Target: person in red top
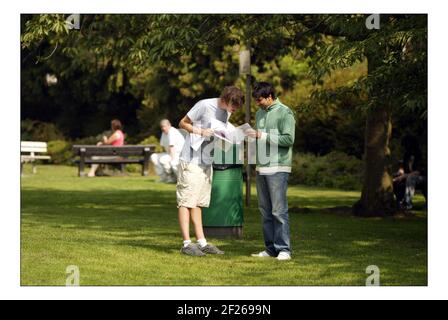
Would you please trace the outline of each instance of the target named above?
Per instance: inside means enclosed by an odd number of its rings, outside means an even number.
[[[124,145],[124,134],[121,129],[122,129],[122,125],[120,121],[120,120],[115,119],[111,121],[111,128],[113,132],[111,136],[109,137],[103,136],[103,141],[97,143],[98,146],[103,145],[121,146]],[[88,177],[94,177],[95,173],[99,166],[98,164],[93,164],[88,174]]]

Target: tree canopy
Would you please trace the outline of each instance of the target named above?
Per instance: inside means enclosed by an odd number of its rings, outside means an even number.
[[[150,135],[158,134],[158,120],[165,117],[176,123],[197,100],[217,95],[224,86],[232,84],[244,88],[244,79],[238,75],[238,57],[241,50],[250,48],[252,63],[251,73],[254,80],[273,82],[283,102],[295,109],[298,120],[295,150],[324,155],[333,150],[339,150],[352,155],[381,164],[381,168],[366,170],[373,173],[370,186],[363,189],[381,189],[390,195],[390,179],[382,176],[390,170],[391,157],[399,157],[400,150],[399,141],[405,134],[416,133],[424,150],[426,146],[427,84],[427,15],[381,15],[380,30],[366,28],[367,15],[202,15],[179,14],[123,15],[81,15],[80,29],[70,29],[63,14],[22,15],[22,119],[38,120],[55,124],[61,134],[70,139],[95,135],[107,128],[111,118],[121,118],[131,141],[138,142]],[[376,158],[369,153],[369,148],[376,140],[381,140],[373,154],[381,150],[382,157]],[[49,85],[44,78],[47,74],[57,76],[57,85]],[[235,117],[236,124],[245,120],[242,110]],[[372,214],[379,210],[370,207]],[[378,208],[386,207],[383,202]]]

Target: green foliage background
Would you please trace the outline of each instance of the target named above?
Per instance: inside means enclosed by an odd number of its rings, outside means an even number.
[[[123,121],[128,143],[138,143],[152,136],[159,136],[159,119],[168,118],[175,125],[198,100],[218,96],[224,86],[234,84],[245,90],[245,79],[238,74],[239,52],[250,45],[252,56],[252,78],[257,81],[268,81],[274,84],[281,100],[296,112],[297,120],[296,152],[319,156],[338,151],[362,160],[364,149],[365,112],[377,102],[386,100],[394,103],[393,115],[394,129],[391,143],[393,159],[401,157],[400,139],[409,132],[417,136],[424,151],[427,145],[426,104],[426,15],[382,15],[382,30],[367,33],[365,26],[365,15],[81,15],[81,30],[68,30],[63,15],[44,14],[40,15],[22,15],[21,115],[22,119],[22,138],[50,141],[89,141],[109,128],[110,120],[115,117]],[[373,74],[368,74],[367,53],[378,48],[378,44],[386,45],[388,49],[381,66]],[[45,81],[46,74],[55,74],[58,79],[57,85],[48,86]],[[245,123],[242,109],[233,116],[232,121],[237,124]],[[252,119],[257,107],[252,103]]]

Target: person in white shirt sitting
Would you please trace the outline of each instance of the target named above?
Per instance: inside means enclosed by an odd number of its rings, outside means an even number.
[[[151,160],[155,167],[156,174],[160,177],[160,182],[173,183],[177,182],[177,178],[179,158],[185,142],[185,139],[178,129],[172,127],[170,121],[165,119],[160,122],[162,133],[160,141],[161,146],[164,148],[165,152],[152,154]]]

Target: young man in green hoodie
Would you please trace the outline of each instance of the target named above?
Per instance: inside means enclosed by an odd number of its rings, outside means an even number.
[[[260,109],[256,114],[256,126],[257,130],[249,133],[250,137],[257,139],[257,188],[259,207],[262,216],[263,232],[265,243],[265,250],[252,256],[258,257],[275,257],[279,260],[291,260],[290,230],[287,197],[287,186],[292,164],[292,149],[295,138],[295,120],[294,113],[277,98],[273,86],[265,81],[255,84],[252,95]]]

